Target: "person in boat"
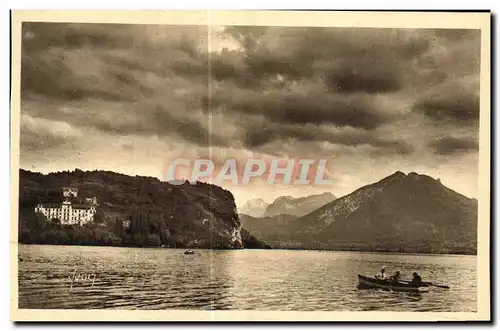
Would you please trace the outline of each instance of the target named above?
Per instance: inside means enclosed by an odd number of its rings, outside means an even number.
[[[397,283],[398,282],[400,281],[400,275],[401,277],[400,271],[396,271],[395,274],[390,277],[390,280]]]
[[[375,275],[375,278],[382,280],[386,280],[387,278],[387,276],[385,272],[385,268],[386,267],[382,268],[379,274]]]
[[[421,277],[417,272],[413,272],[413,278],[410,283],[412,285],[418,287],[423,285]]]

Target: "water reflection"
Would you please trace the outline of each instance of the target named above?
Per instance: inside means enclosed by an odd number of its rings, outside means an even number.
[[[386,254],[368,254],[351,252],[275,251],[218,251],[198,250],[192,255],[184,255],[182,250],[168,249],[151,249],[20,245],[19,280],[19,304],[21,308],[148,309],[201,309],[205,310],[224,309],[257,310],[338,310],[350,311],[373,310],[406,311],[476,311],[475,256],[429,256]],[[437,280],[450,286],[450,291],[433,288],[429,293],[407,293],[357,289],[357,274],[372,275],[382,264],[390,271],[397,270],[405,271],[407,276],[414,271],[420,272],[424,280]],[[76,269],[83,273],[96,273],[95,282],[76,282],[70,292],[70,276]]]

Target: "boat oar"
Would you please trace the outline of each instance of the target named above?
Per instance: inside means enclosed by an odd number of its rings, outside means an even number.
[[[443,285],[435,284],[431,282],[421,282],[424,284],[430,286],[438,287],[439,288],[450,289],[450,287],[446,285]],[[409,284],[411,283],[410,281],[400,280],[398,281],[401,283],[405,283]]]
[[[435,284],[431,282],[426,282],[426,284],[432,286],[440,288],[449,289],[450,289],[450,287],[446,285],[443,285]]]

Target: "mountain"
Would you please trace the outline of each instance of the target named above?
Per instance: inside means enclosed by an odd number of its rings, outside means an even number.
[[[292,222],[289,226],[291,240],[303,246],[318,245],[330,248],[372,250],[439,253],[457,253],[476,254],[477,244],[477,200],[466,197],[446,187],[438,180],[413,172],[406,175],[400,171],[375,183],[365,186],[318,209]]]
[[[276,199],[266,208],[265,213],[261,216],[267,217],[271,217],[282,214],[286,214],[296,216],[302,216],[307,214],[315,210],[328,203],[332,202],[336,198],[331,192],[326,192],[321,194],[312,195],[305,197],[295,198],[288,196],[283,196]]]
[[[262,199],[258,198],[257,199],[253,199],[248,201],[242,206],[238,209],[240,214],[251,215],[249,216],[257,217],[261,217],[264,213],[269,204]]]
[[[232,193],[217,186],[199,182],[193,185],[187,182],[178,186],[169,184],[153,177],[129,176],[108,171],[84,171],[80,170],[51,173],[46,175],[21,169],[19,173],[19,242],[30,243],[110,245],[133,246],[152,246],[210,248],[243,248],[246,241],[242,239],[240,222]],[[43,216],[34,213],[34,207],[40,203],[62,203],[62,187],[73,187],[78,189],[77,200],[95,196],[99,204],[95,222],[84,226],[68,226],[45,220]],[[256,245],[256,239],[246,234],[246,238]]]
[[[242,226],[260,239],[266,238],[265,242],[271,245],[277,242],[287,242],[291,240],[290,236],[289,225],[298,217],[291,215],[283,214],[270,217],[263,217],[259,218],[250,216],[251,215],[239,214]]]
[[[242,228],[241,231],[241,235],[244,247],[246,248],[253,249],[269,249],[272,247],[270,246],[264,242],[259,240],[251,234],[246,229]]]

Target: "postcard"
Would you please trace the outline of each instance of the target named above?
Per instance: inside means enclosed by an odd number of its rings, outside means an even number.
[[[20,321],[490,321],[490,307],[490,12],[212,11],[12,11],[11,190],[11,320]]]

